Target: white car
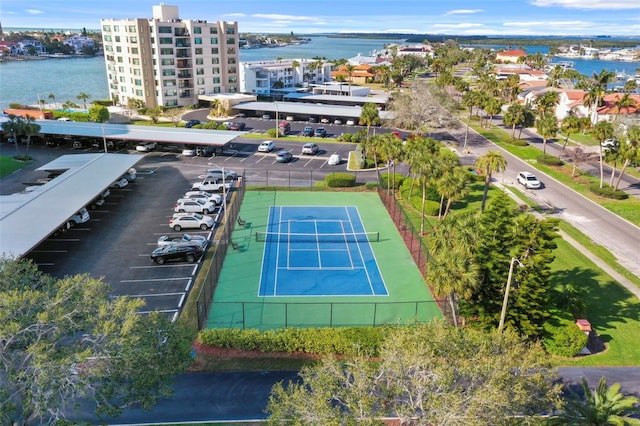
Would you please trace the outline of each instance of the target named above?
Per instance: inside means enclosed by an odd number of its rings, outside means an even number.
[[[224,173],[225,179],[233,180],[237,179],[238,175],[237,172],[232,170],[219,168],[211,168],[205,170],[204,174],[197,176],[201,179],[205,179],[207,177],[217,177],[221,178]]]
[[[222,196],[219,194],[213,194],[208,192],[202,191],[189,191],[184,194],[183,198],[188,199],[200,199],[205,201],[209,201],[219,206],[222,202]]]
[[[231,190],[232,186],[232,182],[225,179],[223,184],[223,179],[219,178],[211,177],[207,177],[201,182],[197,182],[192,185],[192,190],[194,191],[217,192],[222,192]]]
[[[215,212],[217,208],[213,202],[195,198],[187,198],[185,199],[179,199],[174,206],[174,212],[179,213],[200,213],[207,214]]]
[[[342,160],[339,154],[332,154],[329,158],[327,163],[330,165],[336,165],[340,164]]]
[[[125,177],[122,177],[118,180],[117,180],[110,185],[110,188],[114,189],[118,189],[123,188],[127,186],[129,182]]]
[[[527,189],[539,189],[542,185],[540,181],[538,180],[536,176],[529,172],[523,171],[518,173],[517,177],[517,181]]]
[[[183,156],[196,156],[197,152],[197,149],[194,147],[185,147],[181,152]]]
[[[141,152],[148,152],[156,149],[157,145],[155,142],[142,142],[136,146],[136,151]]]
[[[263,141],[258,147],[258,151],[261,152],[270,152],[274,150],[275,148],[275,144],[273,141],[269,140],[267,141]]]
[[[210,216],[203,215],[198,213],[177,213],[169,220],[169,226],[177,232],[181,231],[183,229],[198,229],[205,230],[213,228],[217,219]]]
[[[205,249],[208,243],[208,239],[203,236],[199,235],[184,234],[181,236],[174,236],[164,235],[158,238],[157,243],[158,247],[161,247],[169,245],[191,245],[199,247],[202,249]]]

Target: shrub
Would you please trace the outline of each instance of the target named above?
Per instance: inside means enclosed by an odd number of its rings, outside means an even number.
[[[386,327],[345,327],[343,328],[291,328],[262,331],[254,329],[210,329],[199,331],[198,340],[200,344],[224,348],[234,348],[242,350],[260,350],[264,352],[276,352],[320,354],[353,355],[360,353],[374,356],[378,354],[385,334]]]
[[[529,145],[527,141],[522,139],[516,139],[512,141],[509,141],[510,144],[516,146],[525,146]]]
[[[368,190],[373,190],[377,188],[378,184],[375,182],[369,182],[365,183],[365,188]]]
[[[276,129],[271,128],[266,131],[266,135],[271,138],[275,138],[276,136]]]
[[[545,324],[545,336],[542,340],[543,345],[547,351],[553,354],[565,357],[572,357],[577,355],[587,344],[588,336],[575,325],[572,321],[566,320],[561,320],[561,322],[557,327],[548,323]]]
[[[564,164],[563,161],[556,157],[546,154],[544,154],[537,157],[538,164],[539,163],[544,164],[550,166],[561,166]]]
[[[352,140],[352,134],[348,133],[344,134],[343,134],[338,137],[338,141],[351,142]]]
[[[394,189],[399,189],[403,182],[405,178],[405,176],[401,174],[395,173],[396,174],[390,173],[382,173],[381,176],[381,181],[384,188],[387,188],[393,185],[394,181],[394,174],[395,176],[395,184]]]
[[[326,176],[325,180],[327,187],[353,187],[355,184],[356,176],[348,173],[334,173]]]
[[[405,178],[400,188],[400,193],[403,199],[404,199],[415,209],[419,212],[422,210],[422,189],[418,182],[415,183],[411,191],[411,184],[414,179],[412,178]],[[437,216],[440,208],[439,197],[434,188],[427,188],[427,200],[425,204],[425,215],[430,216]],[[408,197],[411,192],[411,198]]]
[[[620,190],[616,190],[612,187],[608,185],[604,185],[601,189],[598,181],[595,183],[591,184],[589,188],[591,192],[597,195],[607,198],[619,200],[626,199],[628,198],[628,194],[625,192]]]

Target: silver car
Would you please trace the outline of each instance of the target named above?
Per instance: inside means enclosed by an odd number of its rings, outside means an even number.
[[[186,234],[181,235],[183,236],[174,236],[164,235],[158,238],[157,243],[158,247],[161,247],[169,245],[192,245],[200,247],[202,249],[206,248],[208,241],[204,236],[198,235]]]

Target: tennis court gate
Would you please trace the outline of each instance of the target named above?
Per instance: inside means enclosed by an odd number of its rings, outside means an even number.
[[[226,207],[223,213],[223,217],[214,236],[214,243],[215,247],[211,264],[203,262],[203,270],[200,276],[204,276],[204,282],[197,296],[196,303],[198,330],[202,330],[206,324],[211,305],[213,301],[213,295],[215,291],[223,264],[226,253],[231,242],[231,237],[236,221],[239,220],[239,213],[246,190],[246,185],[245,172],[239,178],[234,191],[227,193]],[[204,270],[207,264],[209,269]]]

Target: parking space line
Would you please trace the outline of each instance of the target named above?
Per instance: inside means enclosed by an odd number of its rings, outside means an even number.
[[[153,282],[170,281],[189,280],[192,278],[190,277],[178,277],[174,278],[166,278],[150,279],[130,280],[123,280],[119,281],[122,283],[126,283],[147,282]]]
[[[134,294],[128,296],[132,297],[157,297],[174,296],[178,296],[178,295],[182,296],[185,294],[182,292],[174,292],[172,293],[168,293],[148,294],[144,293],[138,294]]]
[[[80,241],[80,239],[74,238],[69,238],[61,239],[63,238],[57,239],[59,238],[54,238],[50,240],[52,241],[59,242],[76,242]]]
[[[51,266],[55,265],[55,263],[36,263],[37,266]]]

